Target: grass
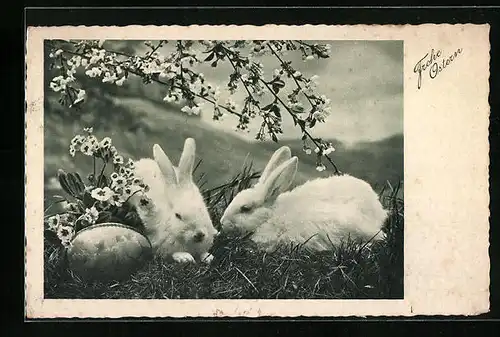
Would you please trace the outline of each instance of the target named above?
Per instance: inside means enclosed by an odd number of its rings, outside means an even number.
[[[341,246],[322,253],[309,252],[303,245],[283,246],[271,254],[260,251],[248,237],[219,236],[211,249],[215,259],[211,265],[183,265],[166,263],[159,259],[154,258],[126,281],[102,283],[86,283],[74,276],[67,266],[64,254],[60,248],[47,242],[45,252],[45,298],[76,298],[117,299],[122,298],[145,299],[323,299],[403,298],[403,200],[397,196],[401,186],[388,186],[381,193],[381,199],[391,213],[384,230],[387,234],[387,241],[370,245],[352,240],[345,241]],[[258,175],[248,164],[241,172],[224,186],[203,190],[214,223],[218,223],[221,211],[238,191],[248,186]]]

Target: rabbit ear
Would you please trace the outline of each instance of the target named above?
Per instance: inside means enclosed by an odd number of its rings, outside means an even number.
[[[272,172],[264,183],[264,197],[265,201],[274,201],[278,196],[289,188],[293,181],[298,167],[298,158],[295,156],[280,165]]]
[[[271,173],[282,163],[291,158],[291,149],[287,146],[282,146],[273,153],[261,175],[261,176],[258,182],[259,184],[263,184],[269,178]]]
[[[160,145],[154,143],[153,150],[153,155],[155,160],[160,168],[161,171],[167,184],[172,185],[178,184],[177,177],[175,170],[170,160],[163,150]]]
[[[185,141],[183,151],[180,158],[178,168],[178,176],[179,184],[186,183],[184,182],[192,181],[192,175],[195,159],[195,154],[196,146],[194,138],[187,138]]]

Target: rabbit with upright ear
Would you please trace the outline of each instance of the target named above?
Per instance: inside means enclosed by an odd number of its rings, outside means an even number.
[[[291,150],[284,145],[273,154],[257,183],[251,188],[242,191],[236,195],[221,217],[222,231],[252,232],[251,239],[268,252],[275,250],[279,244],[304,243],[306,247],[317,251],[328,250],[339,244],[348,237],[378,241],[385,237],[381,229],[388,214],[381,204],[377,194],[367,182],[346,174],[315,179],[289,190],[295,176],[298,165],[298,157],[291,157]]]
[[[145,225],[146,233],[150,240],[156,254],[165,258],[170,258],[179,263],[202,261],[208,263],[212,262],[213,256],[208,253],[218,232],[214,227],[210,218],[206,205],[197,185],[193,181],[192,175],[195,157],[195,141],[191,137],[185,140],[183,151],[177,167],[174,166],[159,144],[153,145],[153,154],[154,160],[147,158],[141,159],[135,163],[135,174],[140,177],[151,188],[146,193],[134,195],[131,200]]]

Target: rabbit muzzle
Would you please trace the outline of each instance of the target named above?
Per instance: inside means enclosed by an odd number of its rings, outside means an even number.
[[[203,242],[206,236],[206,234],[202,231],[198,231],[194,234],[193,239],[193,241],[197,243],[199,243]]]

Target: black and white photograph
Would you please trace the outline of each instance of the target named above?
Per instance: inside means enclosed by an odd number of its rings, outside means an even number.
[[[46,298],[325,299],[403,298],[403,41],[201,40],[46,40],[44,54],[44,124],[45,234],[44,289]]]
[[[471,123],[460,114],[448,127],[443,122],[451,104],[426,98],[441,96],[438,86],[453,95],[474,85],[472,79],[450,91],[457,69],[464,69],[472,41],[464,37],[458,45],[426,45],[427,39],[416,39],[410,26],[398,36],[389,28],[370,39],[369,32],[325,39],[329,34],[296,34],[300,39],[261,38],[262,34],[242,34],[245,39],[222,33],[221,40],[213,40],[215,29],[186,34],[141,34],[130,29],[119,38],[119,28],[104,34],[79,34],[74,26],[72,32],[61,30],[38,40],[27,63],[39,62],[30,80],[40,87],[40,95],[30,91],[31,164],[44,169],[27,182],[34,217],[26,231],[31,254],[40,248],[40,257],[32,257],[28,274],[33,278],[27,289],[43,304],[59,300],[107,300],[120,306],[116,300],[150,300],[158,315],[171,303],[201,299],[194,309],[218,316],[229,314],[212,300],[238,300],[229,315],[264,315],[256,300],[271,300],[284,306],[282,311],[264,311],[271,315],[300,315],[299,304],[284,305],[280,300],[313,300],[323,303],[316,308],[325,314],[340,299],[351,312],[382,313],[364,303],[381,303],[387,315],[459,308],[462,299],[484,293],[487,252],[481,214],[476,217],[474,240],[463,246],[457,245],[468,232],[469,208],[460,207],[461,188],[477,186],[482,172],[461,163],[453,150],[459,138],[465,140],[462,148],[475,146],[478,166],[486,148],[479,133],[485,130],[480,118]],[[475,251],[476,265],[467,264],[464,281],[445,281],[446,275],[458,275],[458,259],[470,249]],[[138,304],[108,312],[111,316],[123,312],[141,316]],[[461,185],[450,182],[442,165],[449,165],[446,172],[463,174]],[[484,190],[478,186],[467,198],[481,204]],[[431,305],[422,294],[436,298],[445,293],[441,307]],[[478,99],[474,105],[483,114],[482,86],[476,84]],[[43,190],[43,206],[33,193],[38,186]],[[450,107],[467,107],[465,99],[457,99]],[[35,131],[43,129],[41,143],[34,143]],[[484,308],[480,297],[467,305]],[[485,73],[479,61],[476,81]],[[179,315],[184,315],[188,307],[178,307]],[[423,36],[431,36],[430,30],[421,30]],[[109,315],[102,306],[100,315]]]

